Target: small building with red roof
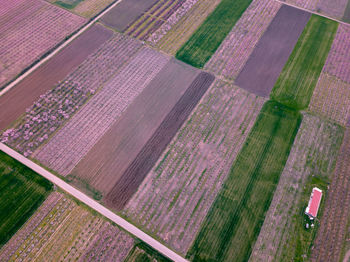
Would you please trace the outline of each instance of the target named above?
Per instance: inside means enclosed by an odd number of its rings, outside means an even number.
[[[314,187],[312,191],[308,205],[305,211],[305,214],[309,216],[312,219],[316,218],[321,201],[322,195],[322,190],[316,187]]]

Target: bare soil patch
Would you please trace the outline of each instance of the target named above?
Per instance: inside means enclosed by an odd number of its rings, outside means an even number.
[[[5,128],[23,114],[27,108],[31,106],[40,96],[52,88],[75,68],[79,65],[97,48],[111,37],[113,33],[109,30],[100,25],[94,25],[55,56],[36,70],[4,95],[0,97],[0,130]]]
[[[260,40],[246,64],[238,76],[236,82],[237,85],[246,90],[253,93],[264,97],[268,97],[275,83],[291,53],[311,15],[310,13],[288,6],[284,5],[280,9],[265,33]]]

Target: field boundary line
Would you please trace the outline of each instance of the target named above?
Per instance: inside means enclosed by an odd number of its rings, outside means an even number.
[[[273,0],[278,2],[280,2],[279,3],[293,7],[310,13],[313,14],[326,18],[330,20],[332,20],[341,24],[347,25],[350,26],[350,24],[346,22],[340,20],[326,15],[324,14],[319,13],[305,8],[292,4],[286,2],[282,0]]]
[[[188,261],[167,247],[144,232],[121,217],[114,213],[110,210],[103,206],[99,203],[73,187],[64,181],[42,167],[25,157],[9,147],[2,143],[0,143],[0,150],[12,157],[48,180],[68,193],[85,204],[99,213],[112,221],[125,230],[129,233],[135,236],[149,245],[159,252],[167,257],[172,260],[178,262],[188,262]]]
[[[117,0],[116,2],[111,5],[91,20],[75,33],[72,35],[65,41],[55,49],[48,55],[33,65],[25,72],[17,78],[8,84],[4,89],[0,91],[0,97],[2,96],[15,86],[20,82],[26,77],[54,56],[74,40],[78,37],[90,27],[95,23],[104,15],[108,12],[123,0]],[[57,7],[60,8],[62,7]]]

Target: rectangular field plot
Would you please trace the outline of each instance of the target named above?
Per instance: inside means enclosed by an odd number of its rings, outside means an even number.
[[[169,59],[149,48],[143,48],[121,70],[110,79],[102,89],[71,118],[69,122],[60,129],[49,142],[36,152],[35,156],[40,162],[61,174],[67,176],[77,164],[89,151],[94,145],[120,117],[122,114],[132,102],[143,90],[166,64]],[[124,47],[127,48],[134,49],[134,47]],[[121,54],[125,55],[126,51]],[[98,165],[94,160],[94,164]],[[92,172],[96,170],[89,170]],[[93,173],[94,176],[98,174]]]
[[[204,21],[185,44],[177,51],[176,56],[178,59],[196,67],[202,68],[215,52],[230,31],[253,0],[222,0],[215,9]]]
[[[159,28],[184,4],[185,0],[166,0],[162,1],[159,1],[148,10],[134,22],[125,30],[125,33],[141,40],[145,40],[149,38],[151,34],[155,32]]]
[[[102,44],[110,38],[112,37],[112,31],[106,29],[100,25],[94,25],[56,55],[29,75],[1,97],[0,98],[0,130],[4,129],[24,113],[27,108],[29,107],[43,95],[51,89],[68,75],[73,70],[79,65]]]
[[[264,97],[268,97],[275,83],[291,53],[311,15],[307,12],[283,4],[275,17],[253,51],[246,64],[238,76],[235,82],[238,86],[250,92]]]
[[[123,213],[136,224],[160,238],[173,248],[182,254],[186,254],[198,231],[203,220],[228,173],[233,161],[240,150],[262,106],[264,99],[248,93],[241,89],[221,81],[217,80],[205,95],[190,117],[181,128],[166,149],[154,167],[146,177],[126,206]]]
[[[125,31],[129,25],[133,22],[146,11],[151,8],[151,7],[160,0],[122,0],[118,5],[113,8],[106,14],[101,18],[101,22],[106,25],[115,29],[121,32]]]
[[[153,140],[155,134],[163,124],[169,114],[181,99],[197,76],[198,71],[174,59],[168,62],[159,73],[148,85],[144,90],[132,103],[118,120],[93,147],[71,172],[73,176],[84,180],[104,195],[117,193],[119,197],[119,201],[108,201],[109,206],[115,209],[120,208],[127,199],[123,199],[134,191],[143,180],[142,173],[137,173],[143,167],[147,169],[147,162],[154,152],[144,151],[149,146],[154,146],[153,150],[157,150],[157,139],[160,139],[159,146],[161,147],[163,142],[164,134],[158,133],[155,140]],[[123,189],[124,193],[120,195],[117,187],[114,193],[114,187],[119,180],[121,183],[125,182]],[[169,135],[171,136],[172,130],[170,126]],[[134,166],[136,170],[130,169],[130,166]],[[159,130],[165,132],[168,130]],[[132,183],[129,185],[130,179]]]
[[[348,224],[350,213],[350,196],[349,192],[350,184],[350,123],[345,131],[344,139],[338,156],[336,165],[328,191],[323,214],[321,218],[321,225],[316,237],[311,255],[311,261],[339,261],[342,247],[346,240],[346,235],[348,228]]]
[[[215,78],[215,77],[202,71],[191,84],[185,92],[166,116],[133,161],[130,164],[121,177],[108,194],[106,200],[109,206],[119,210],[123,208],[131,197],[136,192],[138,187],[152,168],[178,130],[190,114],[198,102],[211,85]]]
[[[31,218],[11,239],[0,251],[0,261],[49,261],[67,261],[124,261],[134,246],[135,240],[129,235],[99,216],[91,213],[88,209],[59,193],[53,192],[47,199],[38,210]]]
[[[243,14],[236,24],[233,29],[222,43],[210,60],[206,64],[204,68],[219,75],[221,75],[230,80],[234,80],[242,69],[255,47],[261,37],[264,33],[282,5],[282,4],[276,1],[264,0],[254,0],[252,3]]]
[[[219,4],[220,0],[188,0],[184,3],[183,8],[179,8],[177,12],[176,12],[169,18],[167,22],[163,24],[160,28],[149,37],[148,42],[152,45],[161,50],[174,56],[177,51],[191,36],[195,31],[203,22],[206,18],[215,8]]]
[[[296,111],[291,110],[270,100],[263,107],[257,119],[233,165],[223,185],[209,211],[192,246],[187,255],[190,259],[201,261],[232,261],[232,257],[237,261],[247,261],[258,236],[268,208],[287,159],[301,120],[301,115]]]
[[[305,230],[302,221],[303,217],[302,214],[308,201],[303,202],[302,196],[307,180],[314,176],[321,177],[329,179],[334,169],[338,152],[342,141],[344,129],[337,125],[323,120],[315,116],[305,114],[284,169],[281,176],[263,225],[249,261],[298,261],[302,255],[308,253],[310,245],[309,238],[304,238],[303,233]],[[305,193],[309,196],[310,191]]]
[[[63,9],[59,8],[44,1],[36,0],[32,1],[18,0],[14,1],[0,0],[1,9],[0,30],[1,35],[0,50],[0,90],[7,83],[14,78],[34,62],[64,39],[67,36],[72,33],[87,21],[79,16],[74,15]]]
[[[12,127],[4,132],[1,137],[1,141],[12,147],[26,156],[30,155],[44,143],[59,129],[103,86],[128,63],[128,61],[141,49],[141,43],[133,39],[129,39],[119,34],[117,34],[102,45],[81,64],[62,81],[51,90],[44,94],[29,107],[25,111],[25,115],[13,124]]]
[[[290,107],[298,109],[303,109],[307,108],[321,72],[327,57],[337,30],[338,23],[316,15],[312,15],[297,43],[274,87],[271,94],[271,98]]]
[[[342,81],[334,76],[329,75],[325,73],[321,73],[320,79],[317,84],[309,106],[309,110],[331,119],[335,121],[344,126],[346,125],[350,118],[350,84]]]
[[[0,151],[0,194],[1,198],[0,205],[0,247],[7,242],[35,211],[38,207],[45,199],[52,187],[51,183],[20,163]]]

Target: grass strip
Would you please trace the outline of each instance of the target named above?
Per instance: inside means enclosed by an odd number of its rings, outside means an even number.
[[[271,98],[289,107],[296,109],[304,109],[308,107],[310,100],[327,57],[337,30],[338,23],[329,19],[315,15],[312,15],[297,43],[292,53],[282,71],[271,93]]]
[[[247,261],[262,226],[266,212],[269,207],[273,194],[282,172],[301,121],[302,116],[299,112],[269,100],[263,107],[254,126],[251,131],[243,147],[231,169],[229,175],[211,208],[187,256],[194,261],[232,261],[232,257],[236,261]]]
[[[35,211],[45,199],[46,197],[52,189],[52,184],[47,180],[40,176],[30,169],[10,157],[6,154],[0,151],[0,231],[0,247],[7,242]]]
[[[185,44],[180,48],[176,54],[176,58],[191,65],[202,69],[205,64],[215,52],[230,31],[253,0],[222,0],[216,8],[206,19]]]

